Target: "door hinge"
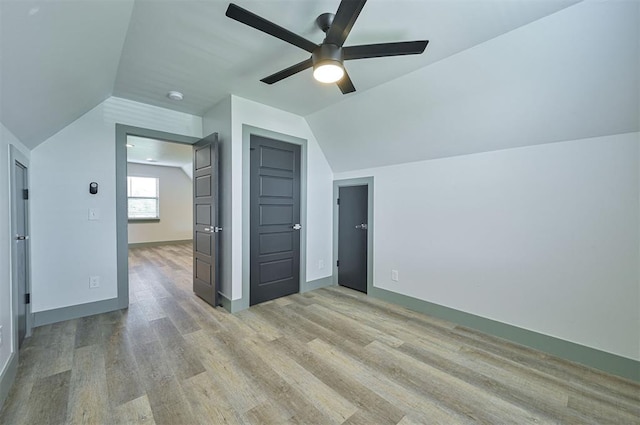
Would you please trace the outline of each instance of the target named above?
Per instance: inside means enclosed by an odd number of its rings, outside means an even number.
[[[340,198],[337,198],[337,205],[340,205]]]
[[[30,304],[30,294],[28,293],[26,294],[25,295],[25,304]]]
[[[23,189],[23,194],[22,192],[23,200],[28,200],[29,198],[29,190],[27,189]]]
[[[336,265],[338,268],[339,266],[339,260],[337,260]]]

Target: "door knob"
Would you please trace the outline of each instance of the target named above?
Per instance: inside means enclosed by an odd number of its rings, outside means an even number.
[[[368,225],[365,223],[361,223],[363,224],[356,225],[355,228],[357,229],[366,230],[368,229]]]
[[[16,235],[15,239],[19,241],[28,240],[29,238],[29,236],[23,235]]]
[[[224,229],[222,227],[214,226],[216,227],[212,228],[212,232],[220,232]]]
[[[291,227],[295,230],[300,230],[302,228],[301,224],[295,224]]]

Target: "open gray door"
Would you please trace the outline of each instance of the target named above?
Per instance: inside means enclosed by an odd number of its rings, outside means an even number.
[[[218,305],[219,245],[219,233],[221,229],[218,222],[218,174],[219,170],[218,161],[218,135],[215,133],[197,142],[193,149],[193,207],[194,225],[193,240],[193,289],[196,294],[214,307]]]

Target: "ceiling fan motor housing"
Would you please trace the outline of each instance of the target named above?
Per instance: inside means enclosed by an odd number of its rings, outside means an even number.
[[[312,61],[314,67],[320,63],[327,62],[339,62],[341,65],[343,62],[343,57],[342,48],[337,46],[333,44],[322,44],[317,47],[312,53]]]

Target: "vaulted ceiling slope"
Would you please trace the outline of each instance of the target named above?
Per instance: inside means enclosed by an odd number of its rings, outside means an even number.
[[[306,117],[334,172],[348,171],[408,162],[569,140],[640,131],[640,1],[586,1],[387,83]]]
[[[228,1],[70,0],[1,0],[0,5],[1,32],[0,95],[0,121],[29,147],[34,147],[111,95],[143,102],[200,116],[228,94],[234,94],[304,116],[365,95],[368,90],[446,58],[575,4],[579,0],[479,0],[471,2],[460,0],[369,0],[347,40],[347,45],[422,39],[430,39],[425,55],[352,61],[347,65],[358,91],[345,97],[335,86],[326,87],[312,80],[310,69],[269,87],[259,79],[308,57],[304,51],[225,17]],[[339,0],[236,0],[237,4],[319,43],[324,36],[313,22],[320,13],[337,11]],[[173,103],[164,96],[170,90],[180,90],[186,95],[183,103]],[[400,94],[421,91],[421,86],[404,87]],[[366,119],[367,110],[349,113]]]
[[[119,62],[133,6],[133,0],[103,1],[10,1],[0,0],[0,121],[28,147],[34,147],[90,110],[112,94]]]

